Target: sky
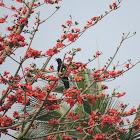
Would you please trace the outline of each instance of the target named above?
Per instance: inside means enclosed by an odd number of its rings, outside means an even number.
[[[54,58],[63,58],[64,54],[69,51],[73,48],[79,48],[83,49],[75,56],[74,61],[78,61],[86,63],[89,58],[92,59],[97,50],[97,43],[99,51],[103,53],[100,57],[100,63],[101,69],[111,56],[115,53],[116,49],[120,43],[122,35],[122,33],[128,33],[133,34],[133,32],[137,32],[135,36],[127,40],[123,43],[112,64],[109,70],[112,70],[113,65],[117,65],[118,60],[121,66],[117,69],[122,69],[124,65],[121,65],[125,63],[130,58],[133,65],[140,60],[140,20],[139,16],[140,10],[139,8],[140,2],[139,0],[123,0],[119,9],[115,10],[108,15],[104,18],[96,25],[87,30],[77,41],[65,49],[60,53],[54,56],[48,65],[54,64],[56,70],[57,64]],[[60,38],[63,33],[63,29],[61,25],[66,23],[66,21],[70,19],[71,14],[73,21],[77,21],[79,24],[74,28],[78,28],[82,29],[92,17],[99,16],[109,10],[109,4],[113,4],[114,0],[97,0],[99,1],[91,0],[63,0],[59,4],[61,7],[56,14],[40,26],[31,46],[34,49],[42,50],[44,52],[56,45],[56,40]],[[140,69],[140,63],[132,69],[126,73],[122,76],[113,81],[104,83],[110,88],[105,92],[110,94],[114,88],[119,87],[117,91],[122,92],[126,92],[125,96],[121,98],[122,102],[129,104],[128,110],[133,106],[138,107],[140,100],[140,92],[139,88],[140,82],[139,83],[140,75],[139,73]],[[36,11],[40,11],[40,20],[44,20],[49,16],[55,11],[55,5],[43,5]],[[13,75],[18,65],[9,58],[7,58],[5,63],[0,66],[0,73],[2,73],[6,70],[11,72]],[[40,68],[45,61],[45,57],[37,60],[30,59],[24,63],[23,67],[29,66],[29,63],[36,62]],[[14,19],[10,17],[12,13],[13,14],[10,10],[0,7],[0,18],[4,15],[8,14],[10,20]],[[18,60],[24,55],[26,48],[21,48],[15,52],[18,56],[13,57]],[[9,19],[8,22],[9,23],[0,25],[0,32],[3,36],[6,32],[5,29],[8,25],[12,25]],[[31,28],[36,20],[34,14],[29,22],[29,28]],[[9,0],[3,0],[7,6],[14,5],[16,2]],[[97,61],[94,62],[86,66],[92,70],[95,66],[97,69]],[[0,91],[4,90],[4,86],[0,85]],[[27,37],[27,42],[29,42],[29,37]],[[1,138],[4,140],[5,136]]]

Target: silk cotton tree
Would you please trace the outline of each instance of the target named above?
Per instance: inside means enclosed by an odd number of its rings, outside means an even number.
[[[63,125],[63,129],[66,130],[73,129],[71,128],[76,128],[80,129],[79,125],[79,121],[77,124],[76,119],[82,116],[83,116],[85,120],[80,126],[84,126],[83,127],[87,125],[87,119],[88,121],[90,115],[92,115],[92,111],[97,110],[95,111],[99,110],[102,114],[105,114],[108,109],[115,109],[119,111],[122,111],[120,107],[122,106],[122,103],[120,99],[110,98],[104,98],[101,100],[96,100],[93,104],[89,104],[86,100],[81,104],[75,104],[73,108],[70,112],[68,116],[69,117],[71,116],[74,121],[75,119],[75,122],[71,124],[70,123],[66,123]],[[25,135],[25,138],[36,137],[38,137],[45,133],[50,129],[50,125],[48,124],[49,120],[55,117],[59,117],[64,114],[69,107],[69,105],[64,102],[61,102],[62,107],[53,111],[52,110],[48,111],[46,109],[42,110],[39,117],[36,120],[37,129],[33,128]],[[77,75],[73,75],[74,77],[70,79],[71,83],[70,81],[71,86],[75,86],[79,89],[82,88],[83,90],[93,81],[93,77],[90,76],[93,71],[89,69],[85,69],[81,74]],[[105,89],[108,89],[108,87],[100,83],[99,84],[95,83],[86,93],[88,96],[88,94],[92,95],[93,94],[98,97],[100,93],[104,92]],[[131,127],[130,129],[125,132],[127,133],[118,133],[119,138],[125,140],[133,139],[137,139],[139,136],[139,131],[135,132]],[[91,130],[92,135],[96,135],[102,133],[111,132],[115,132],[115,127],[109,127],[109,125],[106,125],[102,127],[98,126],[94,128],[94,132]],[[30,114],[31,113],[35,110],[34,109],[35,104],[40,104],[40,101],[34,97],[30,97],[30,105],[28,105],[27,110]],[[64,87],[63,82],[60,81],[58,86],[53,93],[55,95],[62,98],[63,96],[63,91]],[[84,134],[76,131],[74,132],[67,132],[67,135],[72,136],[74,140],[80,138],[84,137]],[[128,119],[122,119],[124,120],[124,123],[126,126],[129,121]],[[133,120],[137,120],[139,115],[139,111],[135,115],[135,119]],[[89,135],[85,138],[90,140],[93,137]],[[60,135],[57,135],[57,139],[60,139]],[[125,103],[124,107],[126,108],[127,106]],[[71,79],[75,79],[76,80],[71,80]],[[39,138],[42,139],[46,139],[44,138]],[[22,108],[22,107],[23,106],[19,107]],[[90,131],[90,129],[87,130]]]
[[[107,88],[106,84],[95,88],[96,84],[111,80],[110,81],[114,80],[136,66],[140,61],[133,64],[130,62],[123,66],[123,68],[117,64],[112,69],[111,65],[123,42],[135,35],[130,33],[124,34],[114,54],[101,69],[95,68],[90,75],[92,77],[86,82],[90,84],[84,84],[80,88],[80,81],[82,85],[82,81],[87,79],[81,76],[85,71],[89,63],[91,63],[103,53],[98,50],[95,54],[87,63],[77,62],[74,61],[75,55],[82,50],[79,48],[70,49],[63,57],[63,62],[67,68],[64,71],[54,74],[54,68],[48,64],[54,57],[57,54],[75,42],[89,29],[89,30],[109,14],[114,11],[119,10],[122,0],[120,0],[109,5],[109,10],[100,16],[92,17],[82,29],[78,29],[78,21],[73,21],[71,15],[69,20],[67,20],[65,24],[62,24],[63,31],[62,35],[58,39],[55,46],[45,51],[35,50],[32,45],[35,36],[38,32],[40,26],[51,18],[61,7],[57,5],[55,11],[50,16],[43,20],[40,19],[41,10],[36,13],[37,9],[44,5],[52,5],[59,4],[60,0],[44,0],[44,3],[40,0],[33,0],[29,1],[21,0],[16,0],[17,5],[9,7],[1,0],[0,6],[16,13],[11,15],[14,19],[11,25],[6,28],[8,34],[0,36],[0,62],[1,66],[9,64],[7,60],[9,58],[17,63],[18,67],[12,67],[15,69],[14,74],[10,74],[10,69],[0,73],[0,80],[1,84],[6,85],[2,93],[0,100],[0,112],[1,110],[0,119],[0,132],[19,140],[28,139],[78,139],[76,140],[85,139],[92,139],[96,140],[101,139],[123,139],[125,134],[129,131],[129,138],[132,138],[132,132],[136,130],[138,137],[139,133],[140,122],[139,111],[132,107],[129,111],[125,111],[126,106],[124,104],[120,104],[118,108],[116,103],[116,109],[111,106],[112,100],[115,98],[119,98],[125,95],[125,92],[121,93],[116,91],[116,89],[113,90],[112,94],[105,94],[102,90]],[[69,76],[71,81],[78,84],[72,85],[67,89],[65,89],[61,92],[62,96],[56,96],[55,93],[60,87],[59,81],[65,76]],[[40,67],[39,63],[26,64],[26,62],[34,58],[36,63],[38,59],[43,58],[47,61]],[[19,114],[16,110],[12,112],[11,107],[19,105],[24,105],[23,112]],[[16,61],[16,56],[18,56],[17,50],[22,48],[26,50],[25,54]],[[8,21],[8,15],[4,15],[0,20],[2,25]],[[43,87],[35,86],[40,80],[45,81],[47,84]],[[136,118],[131,124],[127,117],[132,115],[136,113]],[[20,131],[17,135],[10,134],[9,129]],[[68,104],[68,108],[61,112],[57,110],[64,108],[65,104]],[[44,117],[46,126],[38,121]],[[34,129],[39,133],[30,135],[33,129]],[[34,22],[30,17],[35,16],[36,20]],[[8,116],[8,112],[13,113],[12,117]],[[124,118],[127,118],[127,124],[124,123]],[[29,42],[26,41],[28,37],[31,38]],[[81,114],[79,108],[83,109]],[[66,59],[68,63],[64,63]],[[42,131],[46,127],[46,131]],[[28,26],[33,25],[33,28]],[[32,108],[27,107],[32,105]]]

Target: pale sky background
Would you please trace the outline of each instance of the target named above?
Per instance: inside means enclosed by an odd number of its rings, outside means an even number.
[[[97,50],[97,41],[98,43],[99,51],[103,51],[103,55],[100,57],[101,69],[107,61],[109,57],[113,56],[115,52],[117,47],[120,43],[122,35],[122,33],[134,32],[138,32],[134,37],[127,40],[123,43],[116,57],[113,62],[114,65],[119,61],[121,65],[129,59],[131,59],[133,64],[140,60],[140,15],[139,17],[140,10],[139,6],[140,4],[140,0],[122,0],[121,7],[117,10],[112,12],[108,15],[96,25],[92,27],[83,34],[77,41],[67,48],[62,51],[63,52],[54,56],[49,64],[54,64],[56,70],[57,65],[55,59],[59,57],[63,58],[64,53],[74,48],[82,48],[81,52],[76,54],[75,61],[87,62],[88,58],[92,58],[93,54],[95,54]],[[39,26],[39,30],[35,37],[31,47],[34,49],[42,50],[44,52],[56,45],[56,40],[60,38],[63,33],[61,25],[71,18],[68,16],[71,15],[74,21],[78,21],[79,25],[75,27],[82,29],[86,24],[88,20],[95,16],[99,16],[109,10],[109,4],[113,4],[114,0],[80,0],[63,0],[58,4],[62,6],[57,13],[51,18],[46,22]],[[114,81],[109,83],[105,83],[109,88],[109,90],[106,90],[106,93],[111,93],[114,88],[120,86],[118,90],[120,92],[126,92],[126,95],[121,99],[124,103],[128,103],[130,104],[128,108],[129,109],[133,106],[137,107],[140,102],[140,89],[139,91],[140,81],[139,83],[140,75],[139,73],[140,69],[140,63],[138,65]],[[44,5],[37,9],[40,11],[41,15],[40,19],[42,20],[46,18],[55,11],[55,5]],[[17,68],[17,64],[8,58],[7,58],[5,63],[0,66],[0,73],[3,73],[5,69],[13,74]],[[36,62],[40,68],[46,59],[42,58],[37,60],[29,59],[24,63],[24,67],[29,65],[32,62]],[[10,15],[14,13],[0,6],[0,18],[4,15],[8,14],[11,20]],[[25,48],[21,48],[15,53],[19,56],[14,58],[18,60],[25,52]],[[0,24],[0,33],[5,34],[5,29],[7,26],[7,24]],[[33,27],[32,26],[36,20],[34,17],[35,13],[29,21],[29,27]],[[92,68],[97,67],[97,61],[95,61],[89,65],[88,64],[88,68]],[[4,0],[5,5],[14,5],[14,2],[10,0]],[[0,85],[0,91],[4,90],[4,85]],[[2,140],[9,139],[2,135]],[[9,25],[11,24],[10,20],[7,20]],[[111,65],[110,70],[111,70],[113,65]],[[119,68],[122,69],[123,65]]]

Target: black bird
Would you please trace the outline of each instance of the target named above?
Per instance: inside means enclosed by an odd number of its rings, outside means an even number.
[[[56,59],[56,60],[58,64],[57,71],[59,72],[57,73],[62,72],[65,70],[66,70],[67,67],[63,64],[62,65],[62,60],[59,58]],[[64,84],[66,90],[67,89],[69,88],[69,82],[68,77],[64,76],[63,78],[62,76],[62,80]],[[60,71],[60,69],[61,69],[61,70]]]

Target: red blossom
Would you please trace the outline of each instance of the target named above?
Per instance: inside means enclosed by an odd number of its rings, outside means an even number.
[[[65,24],[70,25],[72,24],[72,21],[68,20]]]
[[[127,117],[126,120],[129,124],[130,122],[128,118]]]
[[[21,0],[16,0],[16,1],[21,3],[23,1]]]
[[[75,114],[73,113],[72,112],[72,111],[66,116],[71,117]]]
[[[3,0],[1,0],[0,6],[4,7],[5,5],[3,2]]]
[[[0,119],[1,127],[5,127],[10,126],[12,125],[13,119],[9,117],[6,115]]]
[[[136,113],[136,109],[133,107],[132,107],[129,112],[132,116],[134,113],[135,111]]]
[[[74,29],[74,30],[76,33],[81,31],[79,30],[81,29],[76,29],[78,28]]]
[[[5,15],[4,18],[0,18],[0,23],[8,22],[6,20],[6,19],[8,16],[9,15]]]
[[[104,93],[99,94],[103,97],[105,97],[107,95]]]
[[[63,1],[61,0],[57,0],[57,5],[59,1]]]
[[[11,4],[11,9],[16,11],[16,8],[12,5]]]
[[[107,133],[100,133],[102,134],[98,134],[94,136],[94,140],[105,140],[107,136]]]
[[[52,63],[49,69],[50,70],[54,70],[54,67]]]
[[[92,21],[87,21],[88,24],[86,24],[86,28],[88,28],[91,24],[92,26]]]
[[[133,123],[133,128],[136,133],[140,128],[140,115],[139,118],[134,122]]]
[[[112,6],[114,7],[114,11],[117,7],[116,1],[115,1]]]
[[[117,97],[121,97],[125,95],[126,93],[127,92],[123,92],[121,95],[120,92],[117,96]]]
[[[35,50],[31,48],[29,48],[24,56],[29,57],[33,57],[35,60],[35,58],[40,56],[42,51]]]
[[[72,59],[72,57],[68,57],[64,59],[68,61],[66,62],[70,62]]]
[[[102,84],[101,86],[102,90],[107,89],[108,89],[108,86]]]
[[[80,131],[80,133],[82,133],[82,129],[81,124],[78,125],[80,126],[76,129]]]
[[[54,48],[48,50],[43,54],[46,55],[47,54],[49,56],[54,56],[52,55],[59,53],[57,52],[61,52],[56,48],[58,47],[52,47]]]
[[[123,127],[120,131],[123,133],[126,133],[126,131]]]
[[[19,115],[20,114],[16,111],[13,112],[13,117],[17,119],[21,118],[23,116]]]
[[[66,36],[68,36],[68,43],[69,41],[73,42],[78,38],[78,34],[74,34],[70,33]]]
[[[59,48],[61,48],[65,45],[61,42],[58,42],[56,46]]]
[[[73,79],[76,81],[83,81],[83,77],[79,76],[78,76]]]
[[[95,95],[93,94],[89,94],[88,98],[89,104],[89,105],[93,105],[93,104],[95,101]]]
[[[33,4],[33,8],[34,7],[38,6],[38,4]]]
[[[50,125],[51,126],[55,126],[53,125],[58,124],[58,121],[57,120],[50,119],[49,123]]]
[[[21,42],[24,42],[25,41],[25,38],[22,35],[20,35],[21,34],[15,33],[15,34],[12,33],[9,35],[9,37],[8,37],[10,39],[10,41],[13,41],[14,44],[14,41],[21,41]],[[13,40],[15,40],[13,41]]]
[[[16,23],[19,25],[21,24],[25,24],[27,28],[28,26],[28,22],[26,17],[24,17]]]
[[[91,18],[91,21],[95,21],[98,20],[98,17],[95,17]]]
[[[35,25],[40,22],[40,19],[39,19],[34,23]]]
[[[88,133],[88,134],[93,135],[93,130],[91,129],[87,129]]]
[[[51,140],[52,137],[53,139],[54,135],[49,135],[51,136],[47,136],[47,140]]]
[[[11,73],[6,71],[8,70],[6,70],[3,75],[4,77],[5,75],[7,79],[9,77],[7,75]]]
[[[129,63],[124,66],[124,67],[129,68],[130,63],[129,65]]]

